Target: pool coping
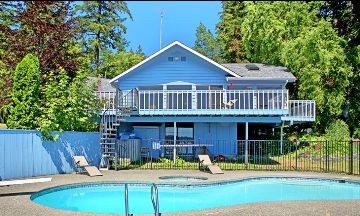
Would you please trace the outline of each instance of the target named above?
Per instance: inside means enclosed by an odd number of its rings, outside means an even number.
[[[156,186],[163,187],[189,188],[206,187],[216,185],[224,185],[247,181],[255,180],[270,179],[285,179],[310,180],[323,181],[343,183],[354,184],[360,185],[360,180],[350,180],[342,178],[334,178],[312,177],[306,177],[284,176],[254,176],[252,177],[245,177],[237,179],[224,180],[202,183],[204,182],[182,183],[178,183],[174,181],[173,183],[156,183]],[[37,192],[35,192],[30,196],[30,200],[34,202],[33,200],[41,196],[54,192],[76,188],[95,187],[107,185],[105,186],[123,186],[126,184],[129,186],[150,186],[155,183],[144,182],[138,181],[140,182],[128,181],[98,181],[100,182],[95,182],[77,183],[61,185],[43,189]]]

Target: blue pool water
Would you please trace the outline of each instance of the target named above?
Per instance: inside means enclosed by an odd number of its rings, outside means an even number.
[[[187,185],[158,184],[160,213],[196,210],[247,203],[271,201],[284,200],[349,200],[360,199],[360,184],[355,182],[347,182],[334,180],[316,179],[290,178],[254,178],[229,182],[224,182],[211,184]],[[45,206],[61,209],[84,212],[105,213],[117,213],[124,214],[124,187],[123,183],[95,183],[90,184],[80,184],[53,188],[38,192],[31,196],[32,201]],[[150,191],[151,185],[142,184],[129,184],[129,212],[135,214],[153,213],[153,209],[150,196]]]

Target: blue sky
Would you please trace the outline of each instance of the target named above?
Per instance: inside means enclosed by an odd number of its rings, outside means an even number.
[[[134,51],[139,44],[142,46],[144,54],[148,56],[159,50],[160,11],[164,8],[163,29],[163,47],[176,40],[178,40],[188,46],[193,47],[196,38],[195,36],[196,28],[199,24],[201,22],[215,34],[215,26],[219,19],[218,13],[221,11],[221,1],[182,1],[178,2],[160,1],[126,1],[133,17],[133,22],[129,19],[124,23],[128,29],[125,38],[130,42],[130,46]]]

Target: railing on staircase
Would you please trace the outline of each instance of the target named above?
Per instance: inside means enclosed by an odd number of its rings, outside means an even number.
[[[153,205],[154,211],[154,215],[157,216],[161,216],[161,213],[159,213],[159,208],[158,193],[158,189],[155,183],[154,182],[151,188],[151,200]]]
[[[105,157],[107,161],[112,160],[117,162],[118,157],[117,156],[116,149],[117,129],[120,124],[126,117],[130,115],[131,112],[137,109],[136,102],[137,92],[137,88],[129,91],[123,92],[117,90],[115,98],[116,104],[116,109],[114,110],[110,103],[101,113],[100,128],[100,143],[102,154],[103,160]],[[110,168],[110,164],[108,162],[107,168]],[[115,163],[115,169],[117,169],[117,163]]]

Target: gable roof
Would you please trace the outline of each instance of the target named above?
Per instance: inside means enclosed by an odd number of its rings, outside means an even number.
[[[225,67],[229,69],[238,75],[238,77],[230,77],[227,79],[234,79],[232,80],[241,79],[246,79],[250,80],[253,79],[284,80],[288,80],[289,82],[293,82],[297,79],[295,77],[286,67],[267,64],[257,63],[229,63],[227,64],[221,64]],[[245,66],[250,64],[252,64],[256,65],[259,69],[260,70],[250,70]]]
[[[135,69],[154,58],[170,48],[176,45],[177,45],[192,53],[210,63],[214,65],[224,71],[232,75],[233,76],[238,77],[239,75],[231,70],[205,56],[186,46],[178,41],[174,41],[174,42],[163,48],[157,52],[147,58],[129,69],[110,80],[110,84],[112,84],[116,81],[121,77],[131,72]]]

